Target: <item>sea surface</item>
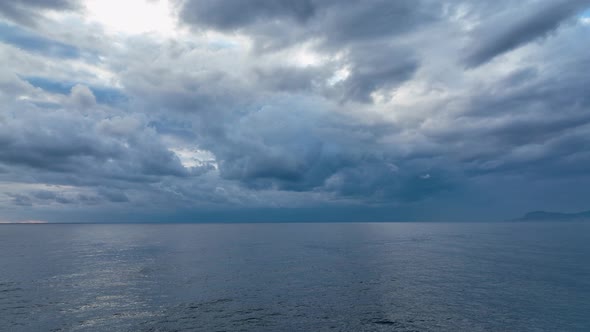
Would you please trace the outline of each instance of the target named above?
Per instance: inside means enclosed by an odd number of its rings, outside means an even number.
[[[45,225],[0,225],[0,331],[387,331],[590,331],[590,223],[459,223],[227,224]]]

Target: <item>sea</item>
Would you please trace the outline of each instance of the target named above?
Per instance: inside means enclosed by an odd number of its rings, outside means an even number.
[[[570,222],[474,223],[340,223],[182,224],[80,224],[0,225],[0,331],[379,331],[590,331],[590,223]]]

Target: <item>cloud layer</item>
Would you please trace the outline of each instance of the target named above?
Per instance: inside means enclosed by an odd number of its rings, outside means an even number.
[[[358,219],[377,220],[462,220],[507,218],[533,209],[584,210],[589,181],[590,78],[583,70],[590,65],[588,20],[583,11],[590,7],[589,1],[450,1],[290,1],[181,0],[167,2],[171,12],[162,14],[162,18],[177,23],[174,32],[156,29],[135,35],[95,19],[87,2],[55,1],[20,1],[0,6],[0,101],[0,204],[3,220],[49,220],[94,221],[155,219],[178,220],[338,220]],[[141,0],[128,10],[129,24],[134,24],[133,11],[141,11]]]

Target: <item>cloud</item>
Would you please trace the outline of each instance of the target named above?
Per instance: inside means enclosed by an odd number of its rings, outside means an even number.
[[[119,89],[100,86],[90,85],[83,82],[75,82],[55,80],[44,77],[39,77],[32,76],[28,77],[23,77],[24,80],[35,87],[42,89],[47,92],[59,94],[68,95],[76,88],[75,95],[81,93],[81,90],[89,90],[83,93],[92,95],[91,99],[93,99],[97,102],[110,105],[120,104],[126,100],[126,96]]]
[[[76,107],[83,108],[90,108],[96,105],[96,98],[91,90],[87,87],[83,85],[78,84],[73,86],[71,90],[71,100],[75,103]]]
[[[590,102],[586,88],[590,83],[583,69],[590,65],[586,44],[590,43],[587,24],[565,23],[587,4],[583,1],[463,1],[301,1],[297,2],[273,1],[188,0],[176,2],[179,25],[174,34],[115,33],[65,2],[3,5],[5,18],[8,7],[37,12],[27,24],[12,18],[1,24],[0,55],[0,131],[0,206],[19,219],[36,219],[40,216],[105,219],[109,216],[167,216],[189,221],[191,215],[207,218],[287,218],[278,212],[300,209],[309,215],[348,217],[344,210],[357,218],[365,213],[375,220],[398,219],[468,219],[474,216],[510,217],[545,204],[557,209],[585,209],[590,179],[587,169]],[[573,198],[569,202],[540,195],[551,190]]]
[[[314,43],[315,50],[333,57],[342,54],[346,55],[341,61],[340,67],[350,67],[351,72],[340,92],[326,91],[341,98],[369,102],[371,93],[385,87],[394,87],[408,79],[419,68],[419,60],[402,46],[390,42],[394,37],[409,33],[414,27],[435,22],[438,18],[439,4],[431,1],[389,1],[375,0],[359,2],[351,2],[344,6],[338,1],[305,1],[294,4],[272,0],[268,1],[244,2],[227,0],[217,1],[192,0],[184,2],[181,11],[181,18],[184,22],[197,28],[210,28],[243,33],[252,38],[256,49],[261,52],[271,52],[303,43]],[[317,88],[324,91],[330,89],[324,86],[329,77],[322,77],[327,74],[305,68],[298,69],[279,66],[270,74],[263,70],[258,72],[259,78],[267,80],[265,84],[283,90],[297,90]]]
[[[3,1],[0,5],[0,15],[8,18],[20,23],[32,25],[40,18],[38,11],[49,10],[73,10],[78,8],[78,2],[71,0],[20,0],[16,1]]]
[[[390,89],[399,85],[410,79],[419,67],[419,61],[408,51],[400,50],[394,45],[372,45],[351,51],[350,58],[351,65],[349,76],[341,83],[344,91],[342,93],[343,98],[366,102],[371,102],[371,94],[382,89]]]
[[[104,113],[97,109],[95,114],[86,112],[88,108],[94,107],[95,101],[92,93],[86,86],[76,85],[67,100],[67,108],[60,108],[53,110],[43,110],[24,103],[18,103],[19,110],[0,122],[0,163],[30,168],[36,170],[66,174],[70,181],[78,175],[81,182],[100,182],[100,178],[106,176],[122,180],[135,181],[142,179],[146,181],[155,176],[187,176],[188,172],[181,164],[176,155],[161,144],[155,132],[147,126],[140,116],[109,117],[103,120]]]
[[[513,17],[505,17],[508,15],[501,15],[481,28],[473,37],[474,44],[465,61],[468,66],[473,67],[481,65],[502,54],[517,48],[537,39],[545,36],[559,27],[564,21],[572,16],[586,7],[590,6],[590,1],[586,0],[562,0],[545,3],[541,3],[531,10],[524,11],[524,15],[509,15]]]
[[[45,56],[64,58],[77,58],[82,56],[81,52],[77,47],[58,41],[46,38],[35,33],[26,30],[17,26],[5,24],[0,22],[0,41],[14,46],[30,52],[42,54]]]
[[[12,205],[13,204],[17,206],[32,206],[32,200],[28,196],[20,194],[10,194],[9,192],[8,196],[11,197],[12,201]]]
[[[189,22],[197,22],[200,24],[212,26],[219,29],[226,30],[236,29],[270,19],[277,18],[292,19],[296,21],[304,22],[314,15],[316,10],[315,5],[312,1],[306,0],[295,2],[287,2],[272,0],[257,0],[249,2],[231,0],[221,1],[200,0],[198,1],[188,1],[184,3],[182,10],[182,18]]]
[[[213,1],[205,0],[190,0],[184,2],[181,8],[180,17],[186,23],[199,27],[233,31],[242,31],[260,39],[260,46],[269,45],[285,45],[307,39],[320,39],[324,45],[338,47],[353,42],[363,42],[381,38],[387,38],[397,34],[406,32],[419,25],[434,21],[438,18],[439,5],[432,1],[396,1],[372,0],[360,2],[350,1],[344,5],[339,1],[328,0],[324,1],[307,0],[293,3],[271,0],[245,2],[230,0]]]

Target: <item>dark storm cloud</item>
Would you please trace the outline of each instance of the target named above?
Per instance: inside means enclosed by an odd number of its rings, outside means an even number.
[[[0,121],[0,164],[16,167],[21,170],[27,168],[40,174],[53,174],[64,179],[61,184],[83,183],[96,185],[107,179],[132,182],[153,182],[164,176],[185,177],[190,175],[191,171],[184,168],[175,154],[162,145],[155,132],[146,125],[140,116],[127,115],[96,119],[95,116],[102,114],[95,104],[92,92],[84,86],[76,85],[71,90],[66,108],[50,109],[38,109],[23,101],[12,106],[18,111],[5,110]]]
[[[407,82],[414,80],[421,67],[440,60],[435,50],[442,45],[461,46],[460,39],[441,40],[425,36],[421,31],[436,23],[442,37],[460,31],[443,12],[443,5],[436,2],[351,1],[300,2],[296,5],[279,1],[242,2],[222,1],[185,1],[181,13],[184,22],[199,28],[239,32],[253,39],[259,59],[254,65],[255,83],[229,70],[207,64],[197,71],[175,72],[168,63],[152,64],[152,71],[130,68],[123,82],[155,112],[164,109],[166,121],[153,122],[159,133],[181,137],[212,153],[218,163],[220,179],[241,184],[246,193],[270,190],[301,193],[325,193],[372,202],[415,202],[462,190],[471,175],[501,173],[527,165],[538,170],[550,168],[562,155],[555,148],[564,144],[553,143],[543,151],[545,157],[533,158],[527,144],[556,140],[567,131],[586,121],[585,110],[574,108],[585,106],[584,79],[574,75],[563,81],[532,66],[510,74],[484,88],[459,87],[464,104],[458,112],[436,104],[422,116],[420,107],[404,110],[436,121],[441,116],[442,133],[431,133],[410,122],[376,124],[358,123],[359,118],[335,112],[329,101],[337,101],[336,107],[362,108],[370,104],[374,92],[390,93]],[[546,34],[574,13],[579,3],[564,2],[565,7],[550,13],[551,4],[522,3],[518,13],[507,13],[509,3],[470,3],[457,1],[447,4],[455,9],[465,6],[469,15],[475,15],[479,24],[472,33],[475,40],[473,58],[481,63]],[[312,50],[322,55],[340,54],[339,58],[317,66],[296,67],[279,61],[264,64],[264,58],[284,48],[295,47],[304,42],[311,43]],[[343,67],[348,68],[349,76],[331,85],[327,82],[335,71]],[[572,112],[551,118],[551,110],[566,108]],[[575,69],[556,62],[557,70],[575,74]],[[444,62],[447,66],[464,61],[459,58]],[[420,45],[407,42],[418,35]],[[213,57],[223,56],[223,51],[217,50]],[[543,22],[541,13],[547,13],[547,22]],[[499,24],[501,16],[510,24]]]
[[[502,16],[490,22],[485,23],[474,36],[473,46],[465,60],[466,64],[471,67],[478,66],[489,61],[497,56],[544,36],[558,28],[564,21],[586,7],[590,6],[590,1],[586,0],[559,0],[561,1],[542,2],[526,11],[521,15],[514,15],[512,14],[508,17]]]
[[[342,100],[370,101],[370,94],[381,88],[391,88],[409,79],[419,66],[419,61],[404,47],[392,44],[391,39],[404,33],[410,32],[413,28],[439,19],[440,5],[431,1],[384,1],[380,0],[362,1],[314,1],[294,2],[271,0],[248,2],[227,0],[219,1],[185,1],[181,11],[181,17],[186,23],[199,27],[242,31],[254,38],[255,46],[259,51],[268,52],[309,40],[315,41],[318,51],[330,53],[345,52],[352,72],[339,93],[322,86],[327,78],[321,72],[325,67],[319,70],[304,68],[299,69],[280,67],[270,72],[264,69],[258,72],[259,78],[267,80],[263,84],[281,90],[290,90],[294,91],[311,90],[336,96]]]
[[[325,190],[333,191],[344,197],[352,197],[369,202],[396,202],[401,203],[418,201],[456,189],[460,184],[461,180],[454,175],[434,169],[435,165],[422,164],[418,161],[409,159],[405,160],[399,159],[398,164],[373,158],[355,163],[341,168],[326,180]]]
[[[390,40],[395,37],[423,27],[440,19],[441,6],[438,2],[425,0],[411,1],[404,0],[400,1],[376,0],[362,1],[339,1],[318,1],[318,6],[323,6],[323,17],[317,16],[316,26],[312,28],[311,33],[317,33],[319,37],[324,38],[323,42],[325,46],[338,47],[352,43],[363,43],[381,39]]]
[[[587,1],[429,1],[366,1],[180,0],[180,21],[194,28],[170,38],[166,36],[90,33],[97,43],[90,46],[86,35],[90,27],[81,23],[80,30],[62,26],[50,35],[67,43],[46,38],[40,28],[0,25],[5,66],[0,69],[0,181],[9,205],[50,206],[56,210],[93,206],[101,213],[111,213],[102,206],[119,207],[121,215],[129,211],[194,211],[206,205],[219,209],[251,206],[261,208],[260,216],[277,207],[304,207],[327,215],[341,208],[399,206],[401,210],[417,209],[430,220],[438,218],[440,210],[455,211],[467,208],[473,213],[486,211],[498,214],[496,205],[483,202],[489,198],[522,206],[547,183],[546,191],[588,181],[590,118],[589,76],[581,69],[589,67],[587,24],[565,24]],[[41,1],[1,6],[40,11]],[[100,61],[89,61],[83,50],[91,48],[101,55]],[[48,28],[64,23],[48,19],[37,24]],[[580,186],[572,191],[578,197],[589,191]],[[506,62],[489,61],[505,54]]]
[[[419,66],[419,62],[409,51],[400,49],[390,45],[369,45],[351,50],[350,57],[352,65],[349,77],[341,83],[344,89],[343,94],[343,99],[351,99],[363,102],[371,102],[371,93],[381,89],[394,87],[410,79]]]
[[[329,80],[337,68],[336,64],[319,67],[292,67],[287,66],[265,67],[255,70],[255,74],[262,86],[272,90],[299,93],[315,93],[336,99],[340,101],[355,101],[369,104],[372,100],[371,94],[382,89],[390,89],[402,84],[411,78],[419,67],[419,60],[408,50],[391,46],[370,44],[350,51],[344,61],[350,65],[346,68],[349,72],[347,77],[341,81],[331,84]]]
[[[200,147],[213,153],[219,165],[219,175],[224,179],[238,182],[250,190],[277,188],[281,190],[300,192],[322,189],[327,179],[344,168],[353,167],[362,162],[384,164],[388,162],[376,144],[377,138],[393,129],[385,125],[366,125],[354,124],[355,120],[325,109],[329,106],[321,99],[308,101],[299,94],[274,97],[271,104],[264,100],[263,105],[238,108],[239,111],[227,112],[237,107],[233,103],[259,103],[254,100],[242,99],[246,92],[234,94],[232,98],[218,99],[215,105],[204,105],[194,100],[194,94],[189,90],[177,89],[175,94],[170,94],[165,98],[175,98],[176,102],[161,101],[155,94],[140,93],[145,96],[156,97],[153,103],[163,103],[169,107],[178,106],[177,113],[167,113],[168,120],[174,119],[174,114],[185,121],[152,124],[162,133],[175,133],[192,141],[198,141]],[[367,187],[365,193],[371,197],[378,187]],[[288,79],[286,83],[280,82],[273,88],[284,88],[283,84],[292,84]],[[307,91],[307,83],[298,87],[299,91]],[[192,84],[199,87],[199,80],[194,80]],[[187,119],[191,119],[191,126],[187,127]],[[299,82],[298,77],[286,76]],[[171,125],[179,130],[170,130]],[[328,191],[338,191],[335,187]],[[360,190],[356,198],[362,195]],[[301,80],[307,82],[308,77]]]
[[[390,90],[410,80],[419,67],[419,61],[409,50],[392,46],[374,45],[366,45],[361,48],[351,50],[343,61],[347,64],[347,77],[334,83],[329,82],[338,68],[336,64],[329,64],[319,67],[292,67],[287,66],[265,67],[255,70],[255,74],[262,86],[272,90],[296,93],[312,93],[322,95],[340,102],[351,101],[366,103],[372,103],[372,93],[385,90],[387,95]]]
[[[312,0],[292,1],[268,0],[255,0],[251,1],[229,0],[222,1],[208,0],[201,1],[188,1],[184,3],[181,16],[186,22],[195,22],[207,26],[211,26],[218,29],[227,30],[236,29],[270,19],[291,19],[302,22],[307,21],[316,11],[315,5]]]
[[[552,70],[544,72],[528,69],[518,70],[499,80],[492,88],[479,91],[470,96],[468,106],[462,116],[454,118],[441,132],[426,134],[447,147],[458,146],[460,150],[452,152],[458,155],[462,170],[471,174],[508,174],[541,178],[567,178],[575,174],[579,176],[588,174],[585,164],[588,160],[590,124],[590,99],[586,93],[587,87],[590,83],[589,76],[577,69],[588,66],[590,59],[586,54],[573,61],[569,59],[554,59]]]
[[[252,1],[224,0],[219,1],[205,0],[190,0],[184,1],[181,11],[181,19],[185,22],[196,26],[224,30],[244,30],[255,35],[280,39],[286,37],[275,34],[288,31],[282,27],[291,25],[294,30],[301,29],[296,40],[322,38],[326,45],[340,45],[353,41],[366,41],[381,37],[388,37],[411,29],[419,24],[435,20],[439,15],[440,4],[430,1],[398,1],[376,0],[361,1],[311,0],[297,1],[265,0]]]
[[[382,136],[395,131],[391,126],[354,124],[355,120],[335,113],[323,111],[324,105],[311,103],[302,104],[297,97],[287,97],[271,107],[266,107],[235,119],[225,118],[225,126],[221,131],[209,132],[207,136],[200,138],[201,146],[214,153],[219,164],[220,176],[227,180],[236,181],[249,190],[267,190],[272,188],[294,192],[323,192],[368,201],[414,201],[438,194],[452,187],[456,180],[443,172],[436,176],[430,176],[428,172],[433,172],[432,166],[427,163],[413,162],[410,158],[397,156],[377,142]]]
[[[568,63],[559,75],[549,75],[542,77],[530,76],[530,72],[526,74],[527,82],[520,82],[520,78],[515,84],[508,84],[507,80],[501,81],[498,88],[493,91],[489,91],[473,96],[470,111],[467,116],[475,121],[487,119],[497,119],[497,125],[491,126],[482,133],[492,135],[496,142],[509,146],[516,146],[531,143],[542,143],[567,131],[587,125],[590,121],[590,98],[586,92],[590,80],[587,75],[575,70],[590,65],[590,59],[583,60]],[[514,75],[510,75],[509,79],[514,82]]]

